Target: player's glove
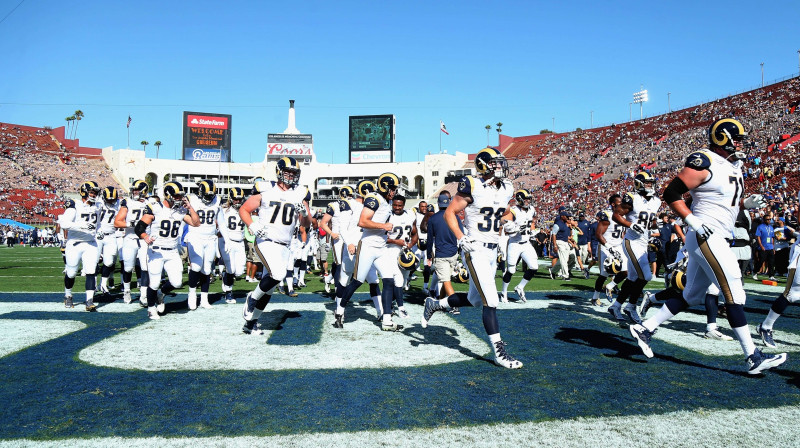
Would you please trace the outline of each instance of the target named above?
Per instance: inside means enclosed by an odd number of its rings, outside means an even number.
[[[767,202],[763,196],[759,194],[753,194],[744,200],[743,204],[745,209],[757,209],[766,207],[768,205]]]
[[[265,225],[259,222],[253,221],[248,228],[253,235],[259,238],[264,238],[266,235],[266,230]]]
[[[518,224],[512,221],[511,221],[504,223],[503,228],[504,232],[509,235],[519,232],[520,228]]]
[[[639,224],[638,223],[634,223],[629,227],[629,231],[631,231],[635,234],[633,235],[639,237],[643,236],[647,236],[647,230]]]
[[[609,253],[610,257],[617,259],[622,259],[621,255],[615,248],[611,247],[607,247],[608,255]]]
[[[295,209],[299,211],[301,216],[303,217],[307,217],[308,215],[308,211],[305,206],[306,205],[302,202],[298,202],[300,203],[295,204]]]
[[[696,232],[701,240],[707,240],[713,233],[713,229],[704,224],[702,220],[694,215],[690,213],[684,220],[689,227]]]
[[[464,236],[456,242],[459,250],[467,252],[472,252],[477,248],[477,243],[472,239],[466,236]]]
[[[97,241],[100,241],[104,239],[104,234],[102,232],[98,232],[100,233],[97,233],[96,238]]]

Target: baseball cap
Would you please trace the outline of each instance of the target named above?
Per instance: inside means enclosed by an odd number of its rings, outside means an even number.
[[[438,197],[438,206],[441,210],[442,209],[447,207],[451,201],[451,199],[448,195],[444,194],[440,194]]]

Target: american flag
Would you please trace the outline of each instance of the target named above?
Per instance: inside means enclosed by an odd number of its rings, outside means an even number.
[[[127,120],[127,124],[126,127],[129,128],[132,120],[130,114]]]

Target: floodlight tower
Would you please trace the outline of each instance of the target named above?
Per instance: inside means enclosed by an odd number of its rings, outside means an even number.
[[[633,102],[634,104],[638,103],[640,106],[640,119],[644,118],[643,117],[643,103],[648,101],[648,91],[643,89],[633,94]]]

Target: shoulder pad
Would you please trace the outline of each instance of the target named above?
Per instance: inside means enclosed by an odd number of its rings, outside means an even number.
[[[75,201],[71,199],[67,199],[64,204],[65,209],[74,208],[75,208]]]
[[[518,212],[521,211],[515,206],[509,208],[509,210],[512,214],[515,220],[518,216]]]
[[[127,199],[125,198],[123,198],[120,203],[120,207],[126,207],[127,209]]]
[[[306,187],[305,189],[306,193],[303,200],[307,202],[311,202],[312,197],[311,196],[309,189]]]
[[[693,153],[688,156],[685,163],[685,167],[686,167],[700,171],[709,169],[711,165],[711,161],[708,155],[701,151],[698,151]]]
[[[333,203],[329,203],[326,208],[326,209],[325,213],[331,216],[334,216],[335,214],[335,210],[333,206]]]
[[[418,212],[418,211],[417,207],[412,207],[411,210],[412,213],[417,214]]]
[[[635,196],[633,192],[627,192],[622,198],[622,203],[630,205],[633,205]]]
[[[609,211],[601,211],[597,213],[596,217],[599,223],[601,221],[610,222],[610,216],[611,212]]]
[[[351,208],[350,203],[346,200],[340,200],[338,203],[339,210],[342,211],[347,211],[351,210]]]
[[[151,205],[149,204],[145,206],[143,214],[155,215],[154,214],[154,213]]]
[[[363,202],[364,207],[374,211],[378,209],[379,205],[379,203],[378,199],[376,195],[371,193],[364,199],[364,204]]]
[[[464,176],[459,183],[457,190],[458,193],[460,193],[471,196],[474,188],[474,184],[475,180],[472,176]]]

